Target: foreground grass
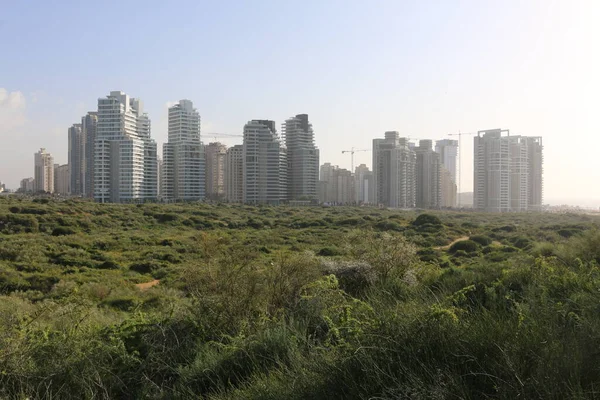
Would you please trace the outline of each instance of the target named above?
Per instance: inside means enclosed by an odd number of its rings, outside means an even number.
[[[13,200],[0,201],[0,398],[208,398],[212,399],[403,398],[496,398],[500,399],[593,398],[600,396],[600,235],[597,220],[589,216],[532,214],[506,215],[443,212],[424,214],[362,208],[301,208],[218,205],[99,205],[82,202],[34,202]]]

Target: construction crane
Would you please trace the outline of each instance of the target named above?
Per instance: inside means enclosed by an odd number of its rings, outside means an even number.
[[[351,150],[346,150],[342,151],[342,154],[349,153],[351,154],[351,173],[354,173],[354,156],[355,152],[364,152],[371,151],[371,149],[356,149],[353,147],[352,146]]]
[[[474,132],[471,132],[467,133],[458,131],[460,132],[453,134],[448,134],[448,136],[458,136],[459,141],[458,152],[459,152],[458,171],[458,206],[460,209],[461,205],[461,177],[462,151],[462,146],[461,139],[463,135],[474,135],[478,133]]]

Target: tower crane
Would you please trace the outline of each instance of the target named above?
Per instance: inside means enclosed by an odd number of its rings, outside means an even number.
[[[353,147],[352,146],[351,150],[344,150],[343,149],[342,154],[349,153],[351,154],[351,173],[354,173],[354,156],[355,152],[364,152],[371,151],[371,149],[356,149]]]
[[[460,209],[461,205],[461,199],[460,195],[461,191],[461,177],[462,151],[462,146],[461,139],[463,135],[474,135],[478,133],[474,132],[460,132],[452,134],[448,134],[448,136],[458,136],[459,145],[458,148],[459,155],[458,166],[458,201],[458,206]]]

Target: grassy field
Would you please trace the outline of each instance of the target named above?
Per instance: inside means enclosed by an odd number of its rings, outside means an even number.
[[[513,214],[506,215],[447,212],[405,212],[364,208],[301,208],[195,204],[179,205],[102,205],[80,201],[25,200],[0,198],[0,398],[81,399],[188,399],[403,399],[537,399],[600,398],[600,219],[587,215]]]

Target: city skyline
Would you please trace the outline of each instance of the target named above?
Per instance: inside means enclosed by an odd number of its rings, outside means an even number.
[[[120,11],[110,4],[100,9],[89,4],[73,6],[40,3],[34,9],[16,1],[6,5],[0,31],[4,35],[21,32],[3,48],[7,62],[0,67],[0,111],[0,180],[13,190],[21,178],[31,176],[30,155],[43,145],[62,163],[68,161],[65,129],[93,107],[97,95],[118,89],[146,100],[145,109],[153,120],[153,137],[157,143],[167,142],[167,108],[181,98],[191,98],[204,118],[202,131],[240,134],[244,122],[263,115],[280,123],[298,110],[310,114],[321,159],[349,169],[351,157],[340,150],[368,148],[372,139],[391,129],[404,136],[437,140],[448,138],[448,134],[509,127],[512,134],[543,136],[545,147],[545,202],[600,205],[600,187],[587,184],[597,177],[595,150],[600,146],[595,119],[600,81],[600,49],[594,43],[600,35],[598,1],[579,1],[569,4],[553,1],[451,4],[406,4],[390,1],[366,10],[360,2],[347,2],[343,8],[332,2],[306,2],[303,17],[310,31],[285,29],[293,4],[259,2],[232,8],[220,3],[203,6],[185,1],[186,14],[158,2],[121,5]],[[461,192],[472,191],[473,147],[469,136],[462,138]],[[121,32],[103,30],[101,20],[114,20],[141,34],[139,52],[122,44]],[[268,18],[271,23],[256,27],[250,36],[240,28],[249,18]],[[196,45],[194,53],[172,40],[181,32]],[[369,164],[370,154],[355,154],[355,165]],[[121,61],[108,66],[101,55],[109,52]],[[85,49],[91,43],[97,43],[97,50],[83,56],[77,49]],[[264,56],[257,64],[249,61],[251,53]],[[80,19],[75,16],[94,12],[95,19]],[[140,12],[144,15],[132,21],[125,16]],[[286,49],[294,49],[288,57],[281,57]],[[291,97],[287,88],[293,83],[295,88]],[[239,142],[221,139],[228,146]],[[565,138],[574,141],[565,147]]]

